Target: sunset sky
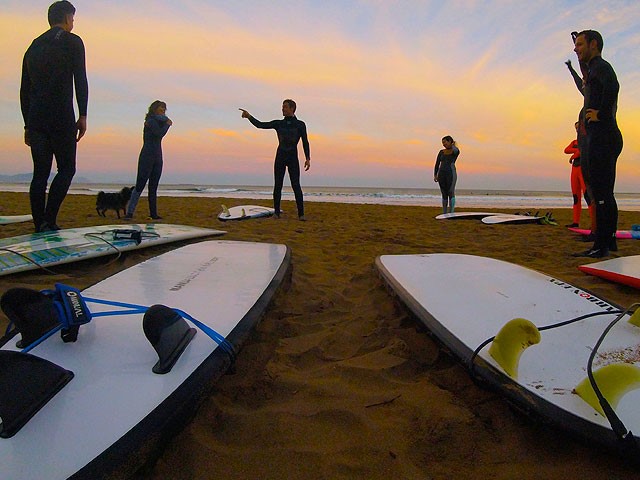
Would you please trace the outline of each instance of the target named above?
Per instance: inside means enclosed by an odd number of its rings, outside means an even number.
[[[573,125],[583,100],[563,63],[570,58],[577,68],[570,31],[591,28],[601,31],[605,42],[603,57],[615,67],[621,87],[617,117],[626,143],[618,162],[617,192],[637,192],[640,181],[640,8],[639,0],[601,1],[520,0],[378,1],[329,0],[307,1],[248,0],[237,2],[194,0],[113,0],[102,2],[77,0],[74,32],[82,37],[86,48],[90,96],[87,134],[79,144],[77,175],[98,182],[134,182],[145,113],[153,99],[165,100],[173,125],[163,142],[165,164],[162,183],[271,185],[276,136],[273,131],[259,130],[240,117],[240,106],[262,121],[281,117],[281,100],[292,97],[298,104],[297,116],[307,123],[313,164],[302,178],[303,186],[435,187],[431,173],[442,135],[453,135],[462,151],[457,163],[459,188],[488,189],[569,190],[570,167],[563,148],[576,136]],[[32,167],[29,149],[23,144],[23,122],[18,101],[22,56],[32,40],[48,28],[46,12],[51,1],[1,0],[0,37],[3,52],[0,58],[0,174],[30,173]]]

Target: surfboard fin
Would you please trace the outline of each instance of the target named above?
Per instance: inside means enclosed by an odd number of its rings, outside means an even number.
[[[631,316],[628,321],[631,324],[637,327],[640,327],[640,307],[638,307]]]
[[[153,373],[162,374],[169,373],[196,333],[196,328],[190,328],[185,320],[177,313],[172,309],[163,305],[153,305],[148,309],[143,318],[143,328],[145,335],[155,350],[159,357],[159,359],[152,369]]]
[[[21,340],[15,345],[19,348],[24,348],[36,341],[52,330],[60,325],[59,318],[53,300],[42,292],[31,289],[18,287],[7,290],[0,299],[0,307],[21,335]]]
[[[246,212],[244,208],[242,208],[241,212],[241,216],[244,217],[246,217]]]
[[[0,355],[0,437],[9,438],[16,434],[31,418],[73,378],[73,373],[47,360],[29,354],[6,350],[1,350]]]
[[[227,206],[223,204],[221,205],[222,209],[222,212],[225,217],[230,217],[231,215],[229,210]]]
[[[626,363],[614,363],[600,368],[592,373],[598,388],[604,397],[614,410],[622,397],[628,392],[635,389],[640,388],[640,369],[634,365]],[[605,413],[597,397],[588,376],[576,386],[575,391],[580,397],[602,415],[606,417]]]
[[[517,378],[519,361],[522,352],[532,345],[539,343],[541,338],[538,329],[531,321],[521,318],[517,318],[509,321],[503,326],[493,340],[488,353],[493,357],[509,376],[515,379]]]

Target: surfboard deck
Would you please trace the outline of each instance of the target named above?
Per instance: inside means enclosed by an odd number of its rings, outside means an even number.
[[[640,239],[640,231],[630,230],[618,230],[615,235],[617,239]],[[573,232],[582,235],[586,236],[591,234],[591,229],[584,229],[572,227],[567,228]]]
[[[30,221],[32,221],[32,215],[28,214],[30,215],[22,215],[4,216],[0,216],[0,225],[4,224],[19,223]]]
[[[243,220],[267,217],[271,216],[275,213],[275,209],[268,207],[253,205],[242,205],[231,207],[227,209],[223,207],[223,211],[218,215],[218,219],[222,221]]]
[[[615,258],[584,265],[578,267],[582,272],[614,282],[630,286],[635,288],[640,289],[640,255]]]
[[[604,445],[619,453],[621,444],[605,417],[573,391],[585,377],[588,358],[598,338],[613,319],[619,307],[584,290],[557,279],[526,268],[490,258],[452,254],[388,255],[376,259],[376,265],[383,279],[399,298],[451,352],[489,386],[494,388],[523,410],[598,445]],[[541,341],[525,350],[520,357],[517,378],[508,375],[489,353],[490,345],[485,345],[472,365],[473,353],[484,341],[497,334],[506,323],[515,318],[526,318],[540,328],[589,313],[604,313],[600,316],[540,332]],[[629,324],[627,316],[613,328],[598,351],[594,364],[594,369],[617,361],[639,366],[640,328]],[[622,397],[615,410],[629,430],[640,432],[640,390],[634,390]]]
[[[496,215],[483,217],[481,220],[483,223],[492,225],[499,224],[521,224],[538,223],[544,217],[536,216],[522,215],[512,214]]]
[[[441,220],[445,219],[447,220],[470,219],[481,219],[485,217],[503,215],[508,215],[494,212],[473,212],[469,211],[467,212],[457,212],[441,214],[435,217],[436,219]]]
[[[228,368],[233,360],[200,329],[169,372],[160,376],[151,371],[158,357],[142,330],[142,314],[95,317],[81,328],[76,343],[63,343],[58,333],[29,352],[74,372],[74,378],[63,388],[11,438],[0,438],[0,477],[6,479],[65,479],[72,475],[74,479],[131,478],[145,460],[141,457],[166,444],[170,435],[194,414],[201,397]],[[290,249],[284,245],[244,242],[206,241],[188,245],[150,259],[116,274],[83,291],[85,297],[143,305],[161,304],[181,309],[212,328],[232,344],[236,352],[260,319],[277,290],[290,271]],[[89,303],[92,312],[111,311],[119,307]],[[16,350],[16,337],[2,346],[2,350]]]
[[[0,276],[38,268],[38,265],[46,267],[117,253],[117,251],[126,251],[178,241],[209,236],[222,235],[224,231],[181,225],[151,223],[147,224],[123,224],[65,229],[57,231],[29,234],[0,239]],[[134,230],[140,232],[140,243],[130,238],[117,238],[113,231]]]

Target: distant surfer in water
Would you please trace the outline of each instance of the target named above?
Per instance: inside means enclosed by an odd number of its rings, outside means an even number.
[[[286,170],[288,169],[291,185],[296,201],[298,217],[301,221],[305,221],[303,194],[300,183],[300,169],[297,146],[301,139],[306,160],[304,166],[304,170],[308,171],[310,167],[310,150],[305,123],[295,117],[296,104],[292,99],[283,100],[282,109],[283,119],[266,122],[262,122],[254,118],[248,111],[241,109],[243,118],[247,118],[256,127],[262,129],[272,129],[276,130],[279,142],[276,153],[274,165],[274,183],[273,198],[275,214],[274,218],[280,218],[280,212],[281,194]]]
[[[147,182],[149,181],[148,196],[150,215],[151,219],[156,220],[160,219],[157,208],[157,191],[163,167],[163,159],[161,143],[173,122],[166,116],[167,105],[164,101],[156,100],[150,106],[145,118],[143,133],[143,146],[139,156],[136,185],[128,205],[125,219],[132,219],[138,202]]]
[[[566,226],[570,227],[579,227],[581,215],[581,197],[584,196],[587,206],[592,210],[592,203],[586,187],[582,172],[581,163],[581,152],[579,146],[578,139],[574,140],[565,148],[564,153],[571,155],[569,162],[572,166],[571,171],[571,187],[573,198],[573,223]],[[575,122],[576,131],[579,131],[579,122]]]
[[[434,181],[439,184],[442,196],[442,203],[443,213],[454,213],[455,205],[455,187],[457,179],[457,175],[455,165],[456,160],[461,152],[456,145],[454,139],[450,136],[446,136],[442,138],[443,149],[439,151],[434,168]]]

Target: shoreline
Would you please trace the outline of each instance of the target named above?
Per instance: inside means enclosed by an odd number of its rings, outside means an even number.
[[[307,222],[297,221],[294,201],[283,200],[284,217],[221,223],[216,219],[221,201],[229,206],[252,203],[250,199],[159,197],[159,210],[164,223],[181,223],[228,231],[220,239],[288,244],[292,252],[291,284],[280,292],[238,355],[234,369],[216,383],[185,429],[167,444],[157,463],[138,476],[146,480],[203,478],[324,479],[332,478],[408,479],[492,478],[500,480],[580,477],[587,480],[607,478],[640,479],[640,473],[616,457],[511,409],[503,397],[477,386],[466,371],[387,290],[373,266],[378,255],[446,252],[490,256],[546,273],[625,307],[637,301],[639,291],[580,273],[577,266],[591,261],[570,256],[586,247],[563,226],[534,225],[485,225],[478,221],[438,221],[439,207],[313,202],[307,206]],[[33,271],[0,278],[0,291],[17,286],[44,290],[58,281],[82,289],[128,267],[179,246],[174,244],[129,252],[117,260],[102,258],[55,267],[56,276]],[[64,228],[119,223],[111,210],[104,219],[95,213],[95,198],[85,195],[69,195],[62,206],[58,223]],[[29,202],[27,193],[0,192],[3,214],[28,211]],[[640,241],[620,239],[618,256],[640,255]],[[0,226],[2,237],[31,233],[31,223]],[[639,222],[637,212],[620,212],[620,229]],[[552,212],[560,225],[571,223],[570,207]],[[135,221],[146,222],[147,202],[143,197],[138,207]],[[6,325],[6,318],[0,315],[0,329]],[[582,224],[589,223],[585,210]]]
[[[441,199],[439,189],[346,187],[304,187],[305,202],[316,203],[329,203],[410,206],[441,207]],[[572,197],[570,192],[523,191],[458,189],[456,208],[461,211],[472,209],[501,209],[532,213],[539,211],[546,213],[550,209],[571,208]],[[207,199],[220,198],[232,201],[251,200],[272,203],[272,194],[271,187],[253,186],[218,186],[174,185],[160,185],[159,198],[182,197]],[[118,191],[122,186],[113,184],[77,184],[72,186],[68,195],[95,195],[101,190],[112,192]],[[640,211],[640,194],[632,193],[616,193],[619,210],[626,211]],[[28,193],[28,184],[0,184],[0,192],[15,193]],[[283,200],[293,200],[293,193],[290,188],[285,186],[282,196]],[[146,188],[141,197],[147,197]],[[584,199],[581,206],[586,210]]]

